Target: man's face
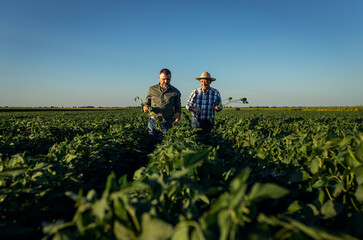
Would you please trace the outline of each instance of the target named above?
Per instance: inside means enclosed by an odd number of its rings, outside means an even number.
[[[209,79],[201,79],[200,81],[202,89],[205,91],[209,89],[211,82],[211,80]]]
[[[159,75],[160,85],[165,88],[168,87],[169,87],[171,79],[171,75],[170,74],[166,75],[165,73],[162,73]]]

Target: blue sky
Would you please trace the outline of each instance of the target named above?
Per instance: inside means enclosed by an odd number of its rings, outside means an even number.
[[[184,106],[192,90],[200,85],[196,79],[205,70],[217,79],[211,86],[220,90],[223,99],[247,97],[250,106],[350,106],[363,105],[363,0],[295,0],[195,1],[142,1],[30,0],[0,0],[0,106],[22,106],[26,107],[47,106],[71,107],[76,106],[135,106],[134,96],[145,98],[148,87],[158,83],[158,73],[163,68],[169,68],[172,73],[172,84],[181,91]]]

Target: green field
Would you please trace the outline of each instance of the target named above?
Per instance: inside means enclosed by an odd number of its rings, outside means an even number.
[[[65,111],[59,108],[48,111],[26,110],[0,111],[0,239],[223,239],[363,239],[363,126],[363,112],[358,107],[356,111],[316,111],[271,109],[242,111],[230,110],[217,113],[215,128],[210,135],[200,136],[190,128],[190,114],[184,111],[180,125],[171,129],[156,147],[149,144],[147,132],[147,115],[138,110],[112,109]]]

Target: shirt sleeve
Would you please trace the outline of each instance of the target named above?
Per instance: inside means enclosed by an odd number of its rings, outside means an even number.
[[[193,90],[188,100],[186,106],[186,108],[189,112],[189,108],[193,106],[194,105],[194,101],[196,93],[196,92],[197,91]]]
[[[218,90],[217,92],[217,101],[216,101],[218,106],[219,105],[222,103],[222,99],[220,94]],[[220,111],[224,108],[222,106],[221,105],[219,112]]]
[[[181,113],[181,94],[179,91],[177,98],[175,102],[175,113]]]
[[[149,88],[148,91],[145,102],[146,105],[151,106],[151,88]]]

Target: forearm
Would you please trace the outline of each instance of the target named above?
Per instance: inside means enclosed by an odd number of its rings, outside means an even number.
[[[191,107],[190,106],[189,111],[196,113],[196,114],[200,114],[202,112],[201,108],[197,107]]]
[[[151,106],[151,102],[152,94],[151,90],[149,87],[146,98],[145,99],[145,105],[150,107]]]
[[[180,112],[176,112],[175,115],[175,121],[179,121],[181,116],[181,113]]]
[[[189,109],[188,110],[192,112],[195,112],[193,111],[197,108],[195,107],[189,107]]]

